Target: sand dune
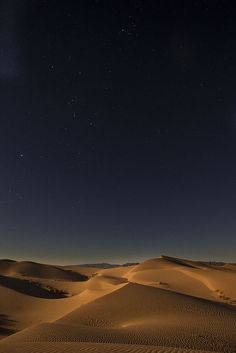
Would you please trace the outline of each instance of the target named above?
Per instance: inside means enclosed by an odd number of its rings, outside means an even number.
[[[27,285],[24,294],[22,287],[26,281],[24,279],[18,289],[16,285],[12,289],[4,282],[0,282],[0,314],[7,319],[1,324],[0,322],[0,336],[5,336],[35,324],[46,321],[47,322],[51,322],[58,319],[83,304],[109,293],[123,285],[124,280],[111,281],[102,277],[98,279],[95,277],[87,281],[80,282],[56,281],[46,282],[53,288],[59,288],[60,291],[63,287],[68,291],[75,292],[75,295],[71,295],[70,297],[58,299],[51,297],[41,295],[41,287],[35,287],[33,292],[31,287],[29,293],[27,289]],[[18,277],[15,282],[18,283]],[[40,284],[45,283],[41,281]]]
[[[210,265],[209,263],[191,261],[172,258],[164,256],[160,258],[148,260],[137,266],[130,272],[127,277],[129,281],[152,286],[159,287],[174,291],[212,300],[216,300],[230,304],[236,304],[236,268],[232,267],[228,268],[227,265],[223,266]]]
[[[31,262],[23,261],[19,262],[10,260],[0,260],[0,274],[6,276],[19,276],[39,278],[48,278],[56,280],[62,280],[75,281],[86,280],[87,278],[86,276],[74,271],[61,268],[55,266],[42,264]]]
[[[0,344],[0,352],[3,353],[63,353],[78,353],[82,352],[91,353],[153,353],[211,353],[207,351],[203,351],[188,349],[183,349],[171,347],[162,347],[142,345],[112,344],[108,343],[76,342],[57,342],[37,343],[37,345],[34,343],[18,343],[17,345],[11,344],[5,344],[1,346],[1,341]]]
[[[178,259],[165,256],[160,258],[148,260],[138,265],[110,268],[106,269],[74,266],[73,271],[71,268],[39,264],[28,262],[0,261],[0,334],[3,338],[0,342],[0,352],[36,352],[127,352],[174,352],[236,352],[236,288],[236,266],[232,264],[217,264]]]

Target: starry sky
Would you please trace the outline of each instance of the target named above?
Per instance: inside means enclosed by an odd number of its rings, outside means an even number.
[[[0,90],[1,109],[0,150],[0,257],[60,263],[74,263],[108,261],[117,262],[138,261],[163,254],[196,259],[235,261],[236,228],[236,37],[235,6],[233,1],[207,0],[198,1],[138,0],[115,1],[97,0],[75,1],[37,0],[0,0]]]

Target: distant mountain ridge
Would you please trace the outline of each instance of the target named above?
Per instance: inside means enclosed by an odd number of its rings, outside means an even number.
[[[123,267],[134,266],[139,264],[138,262],[132,263],[132,262],[130,263],[118,264],[102,263],[87,264],[71,265],[69,266],[71,267],[75,266],[84,267],[88,267],[106,269],[119,267]]]

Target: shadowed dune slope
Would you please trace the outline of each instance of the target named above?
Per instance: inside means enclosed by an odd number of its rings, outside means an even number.
[[[43,287],[41,283],[36,282],[25,279],[21,279],[12,277],[4,276],[0,276],[0,285],[14,290],[34,297],[53,299],[56,298],[62,298],[66,297],[66,292],[63,290],[58,290],[54,288],[47,287]]]
[[[136,272],[145,270],[158,269],[156,268],[162,269],[173,268],[173,266],[181,266],[191,268],[196,268],[197,266],[194,262],[194,261],[178,259],[176,258],[165,256],[160,256],[162,257],[151,259],[149,259],[143,262],[136,266],[133,270],[133,272]]]
[[[101,270],[100,268],[90,267],[81,266],[77,265],[70,265],[68,266],[60,266],[62,269],[71,271],[79,273],[88,277],[94,276],[97,273]]]

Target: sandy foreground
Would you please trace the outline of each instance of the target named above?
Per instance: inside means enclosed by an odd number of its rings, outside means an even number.
[[[40,264],[31,262],[17,262],[9,260],[0,260],[0,353],[74,353],[78,352],[155,353],[180,353],[219,352],[236,353],[236,265],[208,263],[178,259],[164,256],[160,258],[148,260],[138,265],[118,267],[108,269],[74,266],[65,267]]]

